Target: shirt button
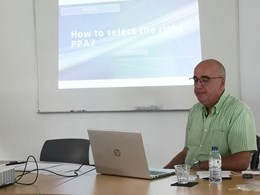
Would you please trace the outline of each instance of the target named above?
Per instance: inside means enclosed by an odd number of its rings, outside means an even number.
[[[205,129],[203,130],[206,132],[209,130]]]
[[[202,148],[203,146],[201,143],[200,147]]]

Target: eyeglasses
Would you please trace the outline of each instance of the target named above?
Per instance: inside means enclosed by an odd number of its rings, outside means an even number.
[[[197,78],[195,75],[194,77],[190,78],[189,79],[194,81],[194,85],[196,85],[200,80],[200,84],[203,86],[205,86],[209,84],[210,80],[215,79],[219,79],[224,77],[213,77],[205,76],[201,76],[201,78]]]

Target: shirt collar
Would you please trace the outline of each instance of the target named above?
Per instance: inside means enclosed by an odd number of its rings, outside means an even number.
[[[211,111],[212,114],[218,114],[222,106],[229,95],[226,91],[224,91],[219,100],[214,106]],[[203,106],[203,110],[206,116],[208,115],[207,110],[205,106]]]

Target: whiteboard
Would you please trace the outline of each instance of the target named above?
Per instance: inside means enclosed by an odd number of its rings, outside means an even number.
[[[58,68],[57,64],[58,48],[57,28],[58,24],[57,0],[35,0],[35,10],[37,54],[38,80],[38,112],[88,112],[111,111],[158,111],[181,110],[188,110],[197,100],[193,93],[193,86],[143,87],[129,87],[86,89],[58,89],[57,82]],[[221,61],[226,66],[227,72],[232,72],[227,79],[228,87],[235,95],[239,95],[239,91],[237,85],[239,77],[237,66],[238,62],[238,23],[237,2],[234,0],[227,2],[223,0],[214,2],[210,2],[206,0],[200,0],[199,4],[201,32],[202,55],[203,59],[210,58],[215,58]]]

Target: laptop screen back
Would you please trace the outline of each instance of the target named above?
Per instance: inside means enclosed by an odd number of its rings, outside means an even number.
[[[99,173],[115,175],[134,177],[141,178],[150,178],[147,161],[143,144],[141,133],[133,132],[123,132],[95,130],[88,130],[89,137],[94,161],[96,167],[96,171]]]

